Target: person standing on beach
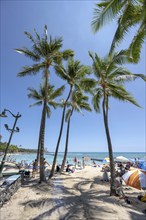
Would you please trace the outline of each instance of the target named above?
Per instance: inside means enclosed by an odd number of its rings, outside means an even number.
[[[33,161],[33,166],[32,177],[35,178],[35,175],[37,171],[37,159],[35,159],[34,163]]]

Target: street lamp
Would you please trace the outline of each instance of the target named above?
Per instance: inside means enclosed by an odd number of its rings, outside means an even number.
[[[17,115],[14,115],[10,110],[6,109],[4,109],[4,110],[0,115],[0,117],[7,117],[6,112],[9,112],[15,119],[13,126],[13,127],[11,130],[6,123],[5,126],[5,127],[10,133],[9,141],[8,141],[5,151],[2,161],[0,165],[0,178],[2,175],[2,171],[4,166],[5,160],[7,154],[8,148],[9,146],[14,132],[19,132],[19,128],[17,126],[15,130],[15,128],[18,118],[22,117],[21,116],[18,111]]]

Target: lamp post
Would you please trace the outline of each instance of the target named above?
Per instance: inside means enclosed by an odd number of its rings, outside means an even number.
[[[5,160],[7,154],[8,148],[9,146],[14,132],[19,132],[19,128],[17,126],[15,131],[15,128],[18,118],[22,117],[21,116],[18,111],[17,115],[14,115],[10,110],[6,109],[4,109],[4,110],[0,115],[0,117],[7,117],[6,112],[9,112],[15,119],[13,126],[13,127],[11,130],[6,123],[5,125],[5,127],[9,132],[10,130],[10,135],[9,140],[6,147],[4,155],[2,161],[0,165],[0,178],[2,175],[2,171],[4,166]]]

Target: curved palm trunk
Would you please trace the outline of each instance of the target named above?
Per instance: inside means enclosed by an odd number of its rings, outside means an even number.
[[[47,102],[48,98],[47,100],[48,83],[49,74],[48,70],[48,66],[46,67],[45,76],[45,94],[44,103],[42,115],[41,130],[40,146],[40,182],[45,181],[46,181],[46,179],[44,167],[44,146],[45,130],[46,116]]]
[[[66,140],[65,151],[62,163],[61,168],[61,173],[64,169],[65,165],[67,156],[68,148],[69,133],[70,131],[70,121],[73,111],[73,107],[70,115],[70,116],[68,120],[67,129]]]
[[[59,147],[62,134],[64,122],[65,113],[66,109],[66,105],[69,99],[72,92],[72,87],[71,85],[70,90],[68,96],[66,100],[63,108],[62,117],[60,131],[58,139],[55,153],[53,162],[51,171],[49,177],[50,179],[54,174],[54,173],[57,157]]]
[[[110,164],[111,178],[110,185],[111,183],[110,188],[110,195],[113,196],[111,195],[116,195],[115,182],[115,169],[113,155],[112,145],[110,135],[108,124],[108,107],[105,102],[105,97],[104,97],[102,105],[103,110],[104,122],[106,134],[108,145],[109,156],[110,160]],[[108,98],[107,96],[107,100],[108,102]]]

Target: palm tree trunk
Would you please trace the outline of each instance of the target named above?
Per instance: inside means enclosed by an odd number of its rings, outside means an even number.
[[[115,169],[113,155],[112,145],[110,135],[108,124],[108,104],[109,103],[105,103],[105,97],[104,97],[102,105],[103,110],[104,122],[106,134],[108,144],[108,148],[110,161],[110,168],[111,176],[110,185],[111,183],[110,188],[110,195],[113,196],[111,195],[116,195],[115,182]],[[107,98],[107,102],[108,102],[108,96]]]
[[[44,147],[45,131],[46,115],[47,115],[46,108],[47,110],[47,105],[48,97],[47,99],[48,93],[48,79],[49,77],[48,66],[46,66],[45,77],[45,92],[44,105],[42,115],[41,133],[40,148],[40,182],[45,181],[46,181],[46,179],[44,167]]]
[[[39,137],[38,143],[37,154],[36,160],[37,158],[37,166],[40,162],[40,151],[41,137],[42,124],[43,118],[43,110],[42,113],[40,126]],[[38,168],[37,169],[38,171]]]
[[[40,159],[39,157],[40,161],[40,182],[45,181],[46,181],[45,175],[44,164],[44,146],[45,130],[46,113],[45,110],[45,102],[44,104],[43,111],[42,124],[41,133],[40,148]]]
[[[70,121],[73,111],[73,107],[72,110],[68,120],[67,128],[66,141],[65,150],[63,159],[61,167],[61,173],[64,169],[65,165],[67,156],[68,148],[69,133],[70,131]]]
[[[56,148],[53,162],[51,171],[49,177],[50,179],[54,174],[54,173],[57,157],[59,147],[62,134],[64,122],[65,113],[66,109],[66,106],[72,92],[72,85],[71,85],[69,93],[67,98],[64,104],[62,115],[62,117],[60,131],[58,139]]]

